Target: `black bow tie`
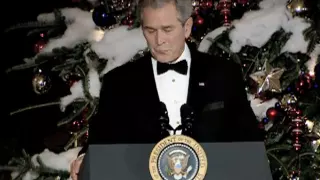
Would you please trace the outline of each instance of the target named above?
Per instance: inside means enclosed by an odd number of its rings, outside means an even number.
[[[182,60],[177,63],[171,64],[167,63],[163,63],[157,62],[157,71],[158,75],[159,75],[168,71],[169,70],[173,70],[181,74],[185,75],[187,74],[188,66],[187,62],[186,60]]]

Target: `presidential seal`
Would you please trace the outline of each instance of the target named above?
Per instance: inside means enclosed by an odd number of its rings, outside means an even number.
[[[207,169],[207,158],[205,153],[202,147],[193,139],[187,136],[181,135],[172,135],[165,138],[158,143],[156,145],[152,151],[149,161],[149,170],[153,180],[203,180],[205,176]]]

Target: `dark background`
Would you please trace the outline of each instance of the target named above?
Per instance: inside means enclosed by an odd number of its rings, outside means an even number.
[[[58,81],[53,81],[53,86],[49,94],[39,96],[33,92],[31,81],[34,73],[31,69],[6,74],[4,70],[14,65],[23,63],[23,58],[33,55],[33,45],[38,39],[34,37],[25,37],[29,29],[23,29],[6,33],[1,32],[1,43],[3,47],[1,54],[0,78],[1,86],[1,100],[2,108],[0,108],[1,115],[0,118],[0,164],[6,164],[11,157],[20,153],[23,147],[29,154],[42,152],[46,147],[55,152],[59,152],[63,151],[63,147],[68,140],[69,134],[63,129],[57,128],[56,124],[64,115],[57,106],[30,111],[13,116],[9,116],[10,112],[27,106],[57,100],[61,97],[68,94],[68,87],[63,85]],[[80,5],[70,0],[11,0],[7,1],[3,1],[1,6],[2,30],[18,23],[30,21],[35,21],[37,16],[41,13],[52,12],[54,8],[71,7]],[[308,7],[317,7],[315,4]]]
[[[2,93],[1,104],[2,104],[0,120],[0,164],[6,164],[11,157],[19,154],[23,148],[30,154],[42,152],[46,147],[55,152],[63,151],[63,146],[68,139],[69,135],[64,129],[57,128],[56,123],[60,120],[63,115],[58,106],[54,106],[47,108],[43,108],[22,113],[12,116],[9,115],[10,112],[27,106],[42,103],[59,100],[59,98],[69,93],[68,86],[58,81],[53,80],[52,84],[52,88],[48,94],[42,95],[37,95],[33,90],[31,82],[34,74],[33,69],[18,71],[7,74],[5,70],[11,66],[23,63],[23,58],[33,56],[33,45],[38,40],[37,37],[25,37],[29,29],[25,29],[4,33],[5,29],[18,23],[31,21],[35,21],[37,16],[41,13],[52,12],[54,8],[73,7],[79,5],[69,0],[10,0],[8,1],[3,1],[2,8],[2,33],[1,43],[3,47],[1,54],[1,73],[0,78]]]

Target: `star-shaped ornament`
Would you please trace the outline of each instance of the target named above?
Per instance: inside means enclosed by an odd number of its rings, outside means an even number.
[[[282,91],[280,80],[281,77],[285,70],[286,69],[280,68],[274,68],[268,63],[266,61],[261,71],[258,71],[250,75],[251,78],[257,83],[258,83],[258,94],[267,90],[278,93]]]

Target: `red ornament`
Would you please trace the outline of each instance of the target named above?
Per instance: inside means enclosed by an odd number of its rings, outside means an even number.
[[[265,129],[265,126],[263,122],[261,122],[258,124],[258,128],[261,129]]]
[[[86,139],[88,139],[89,133],[87,130],[86,133],[84,135]]]
[[[206,8],[206,3],[202,1],[199,3],[199,7],[202,8]]]
[[[77,119],[73,121],[69,124],[66,125],[68,126],[66,126],[69,132],[73,132],[74,133],[80,131],[83,127],[83,123],[81,122],[82,121]]]
[[[293,120],[292,119],[293,126],[298,128],[302,128],[300,127],[304,126],[304,121],[302,119],[298,118],[297,118]]]
[[[271,120],[275,120],[276,116],[277,118],[278,112],[274,107],[272,107],[268,109],[266,113],[267,118]]]
[[[297,81],[296,86],[297,93],[298,91],[300,94],[304,94],[305,92],[306,91],[312,88],[313,84],[312,83],[312,79],[313,79],[311,75],[306,73],[305,73],[303,74],[299,77],[298,83]]]
[[[289,118],[294,119],[294,118],[298,118],[302,117],[303,113],[300,109],[298,109],[295,107],[289,107],[287,110],[287,116],[288,114]]]
[[[301,143],[294,143],[293,146],[295,151],[300,151],[302,147]]]
[[[122,25],[132,26],[134,23],[134,18],[130,15],[128,15],[128,16],[124,18],[121,22]]]
[[[198,16],[197,15],[196,22],[197,25],[202,25],[204,23],[204,19],[202,17]]]
[[[230,0],[220,0],[218,5],[217,8],[219,11],[220,9],[220,13],[223,17],[223,25],[226,26],[230,26],[231,24],[230,15],[231,17],[231,12],[230,10],[232,1]]]
[[[299,127],[300,128],[294,128],[292,131],[292,135],[296,138],[294,139],[298,139],[298,137],[300,137],[303,133],[302,129]]]
[[[301,110],[299,109],[295,111],[296,115],[299,117],[301,117],[303,114]]]
[[[197,6],[194,11],[194,14],[198,16],[199,14],[199,8]]]
[[[248,3],[248,0],[237,0],[238,3],[243,5]]]
[[[206,5],[207,8],[212,8],[213,6],[213,4],[211,0],[208,0],[205,5]]]
[[[299,179],[301,172],[300,170],[296,170],[298,171],[293,171],[290,175],[290,180],[295,180]]]
[[[293,144],[292,144],[294,148],[295,151],[300,151],[302,147],[301,139],[302,135],[303,137],[304,131],[303,132],[304,128],[305,123],[304,120],[299,118],[295,118],[294,120],[293,118],[291,125],[292,129],[291,134],[293,138]]]
[[[70,132],[77,132],[79,131],[88,125],[88,116],[89,110],[90,109],[86,108],[81,112],[80,116],[78,116],[78,118],[74,120],[74,121],[67,125],[69,127],[67,127]]]
[[[34,45],[34,52],[38,54],[45,46],[46,45],[46,41],[42,40],[37,41]]]

